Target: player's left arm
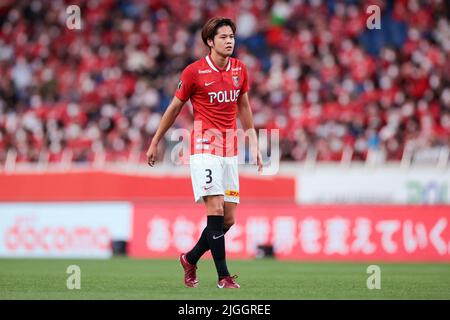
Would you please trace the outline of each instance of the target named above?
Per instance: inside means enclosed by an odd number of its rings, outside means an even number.
[[[250,149],[255,160],[255,153],[256,155],[256,159],[258,168],[258,172],[261,172],[263,166],[262,163],[262,159],[258,144],[256,131],[254,127],[252,111],[250,105],[248,94],[248,92],[243,93],[245,94],[240,95],[237,102],[238,108],[238,115],[244,130],[249,135]]]

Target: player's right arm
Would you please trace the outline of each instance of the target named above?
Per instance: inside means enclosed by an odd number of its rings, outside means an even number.
[[[158,128],[154,136],[147,152],[147,161],[150,166],[153,166],[156,160],[156,156],[158,143],[172,125],[180,112],[184,104],[190,97],[194,91],[194,85],[195,81],[196,73],[195,69],[191,65],[186,68],[183,71],[180,78],[175,95],[164,114],[161,120]]]
[[[163,115],[157,130],[153,138],[146,154],[147,158],[147,161],[150,166],[153,166],[156,160],[157,147],[159,142],[164,135],[167,131],[173,124],[176,118],[179,114],[185,102],[174,96],[174,97]]]

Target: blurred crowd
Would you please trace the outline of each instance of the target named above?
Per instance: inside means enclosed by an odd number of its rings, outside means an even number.
[[[101,156],[108,161],[145,161],[145,152],[164,111],[172,99],[182,68],[208,53],[200,37],[201,28],[208,18],[219,15],[230,17],[237,22],[236,48],[234,56],[244,61],[248,67],[251,87],[250,96],[256,129],[280,129],[281,155],[284,160],[302,161],[312,154],[319,161],[340,161],[347,150],[351,160],[366,160],[370,151],[379,152],[385,161],[400,160],[406,147],[427,152],[450,145],[450,7],[446,0],[347,1],[315,0],[238,0],[234,1],[108,0],[69,1],[59,0],[1,0],[0,8],[0,163],[5,163],[8,154],[13,154],[17,162],[58,161],[90,162]],[[66,25],[66,7],[76,3],[81,9],[81,30],[70,30]],[[366,7],[375,4],[381,8],[381,29],[368,30]],[[187,103],[173,128],[191,128],[193,119],[191,105]]]

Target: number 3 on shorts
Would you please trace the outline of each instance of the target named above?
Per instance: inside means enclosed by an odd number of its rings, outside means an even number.
[[[205,169],[205,170],[207,173],[206,178],[210,179],[209,180],[205,182],[208,184],[212,182],[212,175],[211,177],[212,173],[212,170],[210,169]]]

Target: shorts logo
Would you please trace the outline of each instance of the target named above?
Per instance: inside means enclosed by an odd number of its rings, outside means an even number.
[[[208,187],[204,187],[202,188],[206,191],[212,188],[214,186],[210,186]]]
[[[225,193],[226,196],[235,197],[239,197],[239,191],[233,190],[226,190]]]
[[[182,86],[182,80],[180,80],[177,87],[177,90],[180,90]]]
[[[232,76],[232,78],[234,86],[239,87],[239,77],[237,76]]]

